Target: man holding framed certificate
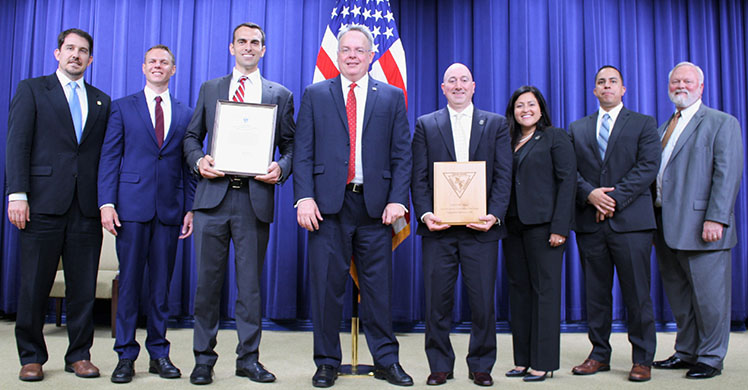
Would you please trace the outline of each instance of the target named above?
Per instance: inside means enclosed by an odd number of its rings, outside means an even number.
[[[273,221],[275,184],[284,182],[291,174],[293,143],[295,125],[293,117],[294,104],[291,92],[283,86],[262,78],[258,68],[259,61],[265,54],[265,34],[259,25],[245,22],[234,29],[230,52],[235,58],[235,66],[231,74],[205,82],[201,87],[196,107],[184,140],[184,153],[187,161],[201,177],[198,183],[193,205],[196,260],[198,278],[194,307],[194,333],[193,346],[196,363],[190,378],[192,384],[208,384],[212,382],[212,371],[218,356],[215,350],[222,285],[226,273],[230,240],[234,243],[237,286],[236,323],[239,340],[237,349],[236,374],[257,382],[271,382],[276,379],[258,360],[262,313],[260,289],[260,278],[269,236],[269,224]],[[241,137],[242,133],[263,131],[261,123],[272,123],[263,130],[273,132],[268,150],[280,149],[281,158],[270,163],[265,174],[246,171],[239,173],[233,169],[231,174],[218,169],[225,160],[217,161],[213,158],[240,160],[229,147],[215,150],[216,129],[221,129],[221,137]],[[250,113],[237,113],[231,109],[231,115],[218,117],[217,107],[235,107],[245,103],[256,103],[245,107]],[[275,105],[275,116],[268,121],[263,109]],[[206,137],[211,148],[209,154],[203,153],[203,143]],[[220,157],[212,154],[221,151]],[[230,98],[233,103],[222,101]]]
[[[426,323],[425,346],[431,372],[426,384],[438,385],[453,377],[455,355],[449,341],[455,284],[460,266],[468,290],[472,316],[472,330],[467,360],[470,378],[478,385],[489,386],[493,383],[490,373],[496,358],[494,291],[497,270],[498,240],[506,235],[503,219],[510,199],[512,157],[509,135],[504,116],[473,108],[472,102],[475,86],[470,70],[463,64],[455,63],[446,70],[441,88],[448,101],[448,107],[418,118],[412,143],[413,165],[411,189],[415,215],[420,218],[416,234],[422,235],[424,280],[426,296]],[[487,210],[476,219],[472,214],[474,210]]]

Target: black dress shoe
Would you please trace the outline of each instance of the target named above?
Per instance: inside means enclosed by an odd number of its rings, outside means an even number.
[[[274,382],[276,379],[275,375],[266,370],[263,365],[259,362],[254,362],[242,367],[237,367],[235,373],[238,376],[242,377],[246,377],[255,382],[265,383]]]
[[[506,372],[505,375],[507,377],[524,377],[528,372],[529,367],[526,367],[522,370],[513,369],[511,370]]]
[[[335,381],[337,377],[337,369],[330,365],[320,365],[317,369],[312,379],[312,383],[314,387],[320,387],[324,388],[333,386]]]
[[[212,383],[212,374],[213,370],[211,366],[206,364],[196,364],[190,376],[190,383],[197,385],[206,385]]]
[[[151,359],[149,363],[149,373],[157,373],[160,377],[165,378],[172,379],[181,377],[181,371],[170,361],[169,357],[164,357],[156,359]]]
[[[693,367],[693,364],[687,362],[673,355],[668,358],[664,360],[658,361],[654,361],[652,364],[653,367],[659,369],[689,369]]]
[[[721,370],[703,363],[697,363],[687,372],[686,377],[690,379],[707,379],[721,374]]]
[[[490,374],[486,372],[470,372],[469,375],[469,379],[473,380],[474,384],[481,386],[492,386],[493,382],[492,378]]]
[[[134,364],[133,360],[129,359],[120,359],[116,367],[111,376],[111,382],[116,383],[129,383],[132,379],[135,374],[134,369]]]
[[[378,379],[386,379],[390,384],[402,386],[413,386],[413,381],[412,377],[407,374],[404,370],[399,363],[394,363],[386,367],[379,366],[375,366],[374,376]]]
[[[440,385],[445,383],[449,379],[453,379],[453,372],[432,372],[427,379],[427,385]]]

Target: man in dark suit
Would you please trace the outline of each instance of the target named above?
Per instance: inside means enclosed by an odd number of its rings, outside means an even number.
[[[93,306],[102,235],[97,204],[97,173],[100,153],[110,109],[110,97],[83,81],[84,72],[92,62],[93,38],[80,29],[68,29],[58,35],[58,48],[53,52],[59,64],[55,74],[21,81],[11,102],[9,114],[6,165],[7,189],[9,195],[8,218],[20,230],[21,256],[19,299],[15,333],[22,367],[19,378],[25,381],[37,381],[43,379],[42,365],[47,361],[48,355],[42,331],[48,298],[61,256],[65,275],[69,346],[65,356],[65,371],[73,372],[80,377],[99,377],[99,370],[90,361],[90,350],[93,340]]]
[[[676,113],[658,129],[662,139],[662,163],[657,177],[656,212],[658,227],[655,242],[664,288],[678,328],[674,354],[668,359],[654,362],[654,367],[667,369],[690,368],[685,377],[693,379],[710,378],[720,374],[728,347],[731,315],[731,249],[737,242],[734,207],[743,171],[743,143],[739,123],[734,116],[706,107],[701,100],[704,84],[703,70],[691,63],[685,62],[677,64],[669,76],[669,97],[676,107]]]
[[[454,299],[454,287],[460,267],[468,290],[472,319],[472,329],[467,359],[469,374],[476,384],[486,386],[494,384],[490,374],[496,358],[495,314],[494,299],[498,250],[498,240],[506,235],[503,219],[509,202],[511,183],[511,154],[509,137],[504,117],[474,108],[472,102],[475,86],[471,73],[465,65],[456,62],[446,70],[441,86],[448,103],[447,107],[418,118],[412,144],[413,160],[412,193],[415,215],[420,217],[417,233],[422,236],[424,280],[426,295],[426,324],[425,347],[431,373],[426,382],[430,385],[440,385],[453,377],[455,355],[449,340]],[[486,161],[487,215],[479,219],[483,222],[451,227],[433,213],[433,163],[442,161]]]
[[[361,291],[361,315],[368,345],[374,360],[376,377],[400,385],[412,385],[412,379],[399,364],[399,346],[392,329],[391,309],[391,223],[405,214],[411,170],[410,138],[402,90],[370,78],[367,71],[373,59],[373,39],[367,27],[353,24],[341,30],[338,36],[338,64],[342,76],[310,85],[304,93],[298,119],[294,156],[294,185],[298,224],[309,231],[309,249],[311,302],[314,331],[314,362],[318,366],[312,382],[315,387],[328,387],[334,384],[341,358],[339,335],[343,298],[351,257],[355,256]]]
[[[110,380],[116,383],[129,383],[134,375],[134,362],[141,348],[135,339],[144,271],[148,266],[149,298],[147,305],[147,332],[146,346],[150,356],[149,371],[166,378],[178,378],[182,374],[169,360],[169,342],[165,337],[168,317],[168,291],[174,266],[178,239],[187,238],[192,232],[191,200],[194,194],[194,180],[183,162],[182,141],[193,111],[172,96],[167,86],[176,69],[173,53],[165,45],[156,45],[146,52],[142,68],[146,79],[144,90],[114,101],[102,149],[99,167],[98,193],[102,226],[115,236],[119,263],[119,297],[116,320],[117,335],[114,348],[120,360]]]
[[[656,335],[650,291],[650,256],[655,222],[649,186],[655,179],[660,160],[660,151],[655,119],[623,108],[622,97],[626,90],[619,70],[611,66],[604,66],[596,73],[594,93],[601,105],[598,111],[571,124],[570,129],[576,155],[578,172],[575,229],[585,277],[586,301],[589,338],[594,348],[584,363],[573,368],[573,374],[587,375],[610,370],[611,347],[609,341],[612,318],[612,290],[614,267],[617,271],[624,302],[626,306],[629,338],[633,348],[632,359],[634,363],[629,375],[630,381],[648,381],[651,377],[651,366],[656,345]]]
[[[238,293],[236,308],[236,323],[239,340],[237,348],[236,374],[257,382],[272,382],[276,378],[258,361],[261,332],[262,304],[260,281],[269,235],[269,224],[273,221],[275,184],[284,182],[291,173],[295,124],[293,118],[293,98],[291,92],[283,86],[262,78],[257,65],[266,51],[264,31],[256,24],[244,23],[234,29],[230,52],[235,58],[235,66],[231,74],[205,82],[201,87],[197,103],[184,140],[184,152],[187,162],[201,177],[197,185],[194,202],[195,246],[198,281],[195,295],[194,314],[195,320],[193,345],[196,363],[190,378],[192,384],[207,384],[212,382],[212,369],[217,359],[215,350],[222,285],[226,271],[230,241],[233,241]],[[217,99],[230,99],[237,101],[277,105],[276,127],[274,141],[281,154],[280,160],[271,162],[266,173],[252,178],[225,174],[213,168],[214,158],[203,151],[203,142],[207,136],[209,146],[212,135]]]

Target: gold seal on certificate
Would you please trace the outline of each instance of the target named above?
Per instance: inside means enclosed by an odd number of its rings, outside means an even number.
[[[434,213],[444,223],[451,225],[466,225],[470,223],[482,223],[478,218],[486,215],[486,182],[485,161],[471,161],[469,162],[435,162],[433,171]]]
[[[215,160],[214,168],[228,174],[243,176],[253,176],[266,174],[268,167],[273,160],[274,154],[274,139],[275,133],[277,104],[260,104],[222,100],[218,100],[216,104],[216,110],[210,153]]]

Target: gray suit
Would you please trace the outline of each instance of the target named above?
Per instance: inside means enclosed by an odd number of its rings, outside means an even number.
[[[215,349],[219,319],[222,287],[225,277],[230,239],[234,244],[237,287],[238,291],[235,316],[239,342],[237,349],[237,368],[257,362],[261,331],[262,301],[260,290],[260,279],[269,236],[269,225],[273,220],[275,186],[252,179],[244,179],[240,185],[231,185],[228,176],[212,179],[200,178],[196,190],[193,207],[194,211],[196,264],[198,277],[195,295],[194,314],[195,320],[193,346],[196,363],[213,366],[218,358]],[[203,82],[195,110],[184,138],[184,154],[187,162],[192,168],[203,155],[203,142],[207,136],[210,146],[217,99],[229,99],[230,75]],[[277,161],[282,171],[280,183],[289,177],[292,167],[293,142],[295,127],[293,116],[294,105],[291,92],[281,85],[262,78],[262,94],[261,103],[278,105],[274,140],[282,156]]]
[[[658,230],[655,241],[660,269],[665,289],[678,329],[675,345],[675,356],[689,363],[702,363],[720,369],[727,350],[729,337],[731,302],[731,249],[737,242],[736,227],[733,211],[743,169],[743,152],[740,126],[736,118],[730,115],[707,107],[702,103],[679,137],[669,160],[661,163],[666,164],[662,175],[661,202],[662,206],[657,215]],[[702,239],[703,221],[714,221],[724,225],[722,240],[707,243]],[[661,138],[667,127],[667,121],[658,130]]]

